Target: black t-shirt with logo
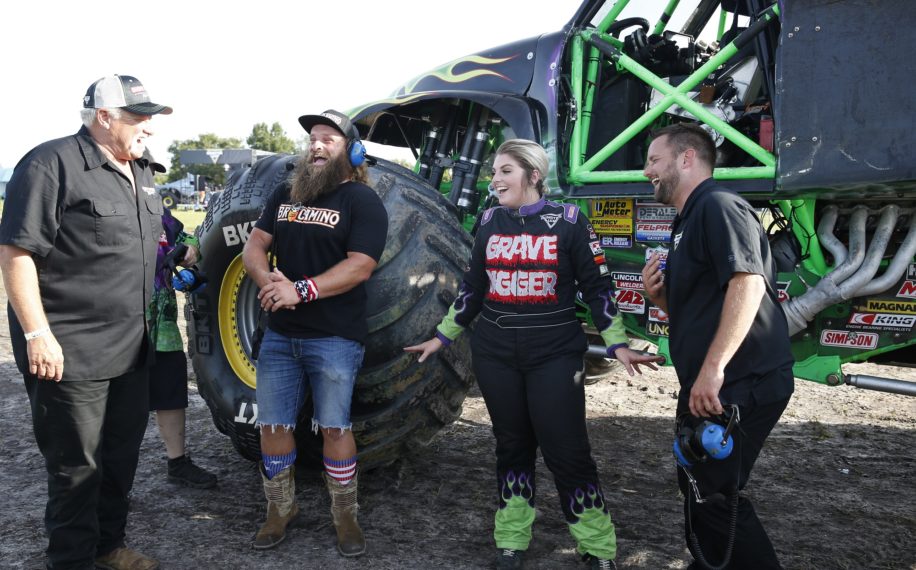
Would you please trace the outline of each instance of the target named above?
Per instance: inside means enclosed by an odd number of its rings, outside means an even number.
[[[363,253],[378,261],[384,249],[388,222],[387,213],[378,195],[366,185],[354,182],[347,182],[307,206],[291,203],[289,183],[279,184],[269,199],[255,227],[272,235],[277,267],[289,279],[294,281],[319,275],[347,258],[349,252]],[[269,327],[276,332],[292,338],[313,338],[337,336],[364,343],[367,336],[366,307],[367,295],[365,285],[360,284],[345,293],[297,305],[294,310],[281,310],[270,314]]]
[[[751,329],[725,369],[725,382],[719,394],[724,403],[746,404],[751,398],[762,405],[791,396],[794,386],[791,375],[770,374],[793,364],[786,319],[778,300],[775,284],[775,267],[766,236],[752,207],[735,193],[707,179],[694,190],[673,223],[671,248],[668,254],[665,276],[670,323],[670,352],[682,389],[680,398],[687,398],[699,372],[719,325],[728,283],[735,273],[757,274],[764,277],[767,287]]]

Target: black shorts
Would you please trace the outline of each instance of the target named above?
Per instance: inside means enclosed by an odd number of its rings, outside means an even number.
[[[162,352],[157,351],[155,357],[155,364],[150,368],[149,381],[149,411],[158,410],[187,409],[188,403],[188,388],[187,361],[184,351]]]

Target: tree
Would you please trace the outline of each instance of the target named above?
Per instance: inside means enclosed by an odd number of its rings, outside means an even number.
[[[171,167],[168,173],[168,181],[175,181],[184,178],[188,173],[207,176],[213,184],[224,186],[226,173],[224,166],[220,164],[208,164],[182,165],[180,161],[180,151],[194,149],[240,149],[244,146],[239,138],[223,138],[211,133],[203,133],[196,139],[190,139],[182,141],[174,141],[168,148],[171,158]]]
[[[246,141],[250,148],[279,153],[294,154],[297,150],[295,141],[287,136],[279,122],[275,122],[268,130],[267,123],[258,123],[253,126],[252,132]]]

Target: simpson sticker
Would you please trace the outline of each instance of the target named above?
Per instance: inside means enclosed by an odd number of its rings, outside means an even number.
[[[660,323],[652,322],[648,322],[647,325],[646,330],[648,334],[660,336],[669,336],[669,325]]]
[[[906,298],[916,298],[916,281],[912,280],[906,280],[902,285],[896,296]]]
[[[644,314],[646,305],[644,296],[639,292],[631,290],[618,290],[616,293],[616,300],[618,309],[622,312]]]
[[[820,339],[820,344],[824,346],[828,346],[860,349],[864,350],[869,349],[874,349],[877,345],[879,336],[875,333],[869,333],[850,331],[828,330],[823,330]]]
[[[668,316],[665,311],[658,307],[653,306],[648,308],[648,317],[649,321],[664,323],[668,323]]]
[[[876,300],[867,300],[864,308],[865,312],[884,313],[911,314],[916,314],[916,302],[910,301],[882,300]]]
[[[853,313],[850,318],[848,324],[854,327],[884,329],[911,329],[916,322],[916,315],[904,315],[881,313]]]
[[[638,204],[636,210],[636,219],[639,221],[673,221],[677,213],[676,207],[672,206],[668,206],[656,203],[649,204]]]
[[[671,235],[672,224],[668,222],[638,222],[636,225],[636,240],[640,241],[661,242],[666,243],[670,241]]]
[[[642,275],[635,273],[613,272],[612,277],[614,284],[615,290],[640,290],[644,289]]]
[[[600,236],[600,243],[602,247],[619,248],[630,248],[633,244],[632,236]]]

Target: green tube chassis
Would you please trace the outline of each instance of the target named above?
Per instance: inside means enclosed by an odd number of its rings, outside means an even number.
[[[389,98],[350,110],[366,140],[410,148],[417,159],[415,171],[457,205],[464,227],[473,232],[477,215],[489,204],[486,189],[493,149],[507,137],[536,139],[549,151],[551,199],[576,203],[591,217],[605,247],[625,324],[630,334],[651,341],[667,353],[667,317],[644,298],[639,273],[649,251],[667,247],[674,210],[654,203],[652,188],[642,173],[649,130],[676,121],[700,121],[716,138],[720,156],[714,176],[758,207],[778,263],[779,292],[789,319],[798,377],[829,384],[850,383],[841,366],[847,362],[881,361],[912,365],[916,316],[916,214],[916,135],[913,128],[914,100],[898,79],[916,45],[910,30],[916,19],[904,0],[892,0],[863,10],[852,3],[806,0],[775,4],[756,0],[670,0],[653,25],[645,18],[620,18],[630,0],[612,2],[586,1],[562,30],[454,60],[403,85]],[[680,30],[666,29],[677,11],[689,14]],[[697,40],[703,28],[713,28],[715,40]],[[877,389],[913,394],[912,389],[885,385]]]

